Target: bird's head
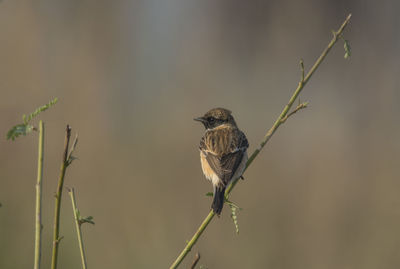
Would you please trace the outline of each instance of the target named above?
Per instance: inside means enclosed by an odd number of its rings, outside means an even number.
[[[226,124],[230,124],[236,127],[236,123],[232,115],[231,116],[231,111],[223,108],[215,108],[210,110],[204,115],[204,116],[196,118],[193,120],[200,121],[204,125],[206,129],[212,129],[221,125]]]

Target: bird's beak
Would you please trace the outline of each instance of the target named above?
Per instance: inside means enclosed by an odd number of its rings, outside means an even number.
[[[204,117],[197,117],[199,118],[194,118],[195,121],[198,121],[203,123],[207,121],[206,120]]]

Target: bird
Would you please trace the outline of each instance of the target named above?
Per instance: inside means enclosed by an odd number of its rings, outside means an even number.
[[[205,113],[204,116],[193,119],[201,122],[206,129],[199,146],[201,166],[204,176],[213,184],[213,201],[211,207],[214,213],[220,216],[225,200],[225,191],[228,185],[235,179],[242,177],[248,158],[247,149],[249,145],[248,141],[245,135],[238,127],[234,119],[230,110],[223,108],[214,108]]]

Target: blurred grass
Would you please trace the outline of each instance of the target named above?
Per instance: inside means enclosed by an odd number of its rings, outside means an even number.
[[[211,225],[192,253],[198,250],[203,254],[200,263],[210,268],[353,268],[397,267],[400,263],[398,252],[400,215],[398,156],[400,152],[399,131],[399,71],[398,2],[308,0],[301,3],[294,1],[170,1],[54,2],[4,1],[0,3],[0,56],[3,63],[0,67],[0,128],[3,134],[26,112],[56,96],[60,99],[52,114],[43,114],[47,132],[43,189],[43,265],[50,263],[52,211],[66,123],[79,132],[80,144],[76,154],[79,158],[67,173],[65,185],[79,190],[79,205],[96,218],[95,227],[83,227],[89,268],[162,268],[168,266],[208,212],[210,200],[203,195],[210,190],[209,183],[202,177],[197,146],[203,130],[191,120],[212,107],[221,106],[231,109],[254,148],[286,102],[300,75],[297,61],[303,57],[307,69],[330,37],[329,30],[351,10],[354,17],[346,36],[352,44],[352,56],[349,61],[343,59],[343,49],[336,47],[300,99],[310,101],[309,108],[284,125],[249,170],[245,181],[233,192],[231,199],[244,209],[239,216],[241,234],[236,235],[227,211]],[[34,191],[36,164],[36,139],[24,137],[13,143],[0,139],[0,268],[26,268],[33,264]],[[78,268],[80,260],[68,201],[64,201],[65,208],[62,213],[59,268]]]

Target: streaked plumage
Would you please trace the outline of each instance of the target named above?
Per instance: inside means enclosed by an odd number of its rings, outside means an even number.
[[[223,206],[225,189],[232,180],[241,176],[245,167],[247,159],[247,149],[249,145],[244,133],[238,129],[236,123],[229,110],[221,108],[216,108],[209,111],[202,117],[196,119],[204,124],[206,131],[200,142],[200,157],[203,172],[207,179],[211,181],[213,185],[214,193],[212,208],[217,215],[220,214]]]

